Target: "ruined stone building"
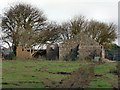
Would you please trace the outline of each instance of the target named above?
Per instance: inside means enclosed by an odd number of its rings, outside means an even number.
[[[17,57],[28,58],[42,58],[44,57],[46,59],[53,60],[57,59],[62,60],[77,59],[83,59],[90,58],[94,59],[95,55],[96,56],[102,57],[103,55],[102,50],[102,46],[94,40],[87,36],[87,35],[80,33],[82,34],[80,34],[73,38],[66,40],[58,46],[58,44],[50,44],[46,46],[48,47],[44,50],[39,50],[35,51],[29,48],[25,48],[21,47],[22,46],[17,47]]]
[[[61,44],[59,46],[59,59],[61,60],[65,60],[63,59],[69,58],[69,55],[72,49],[78,46],[78,56],[76,56],[80,59],[82,59],[89,58],[95,56],[100,56],[101,57],[102,50],[102,46],[94,40],[89,37],[86,35],[81,33],[80,35],[79,33],[79,35],[75,37],[65,41]]]
[[[47,45],[47,48],[45,49],[40,49],[36,50],[31,48],[27,48],[22,46],[18,46],[16,52],[16,57],[19,58],[36,58],[47,59],[52,60],[59,59],[59,49],[58,44],[51,44]]]

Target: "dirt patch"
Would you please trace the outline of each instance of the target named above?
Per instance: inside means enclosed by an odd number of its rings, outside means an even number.
[[[108,73],[111,73],[115,75],[118,75],[118,70],[112,70]]]
[[[102,77],[104,75],[99,74],[95,74],[95,77]]]
[[[60,81],[57,83],[54,82],[54,84],[52,80],[50,83],[50,80],[46,80],[47,84],[48,82],[47,86],[45,82],[44,85],[45,83],[46,87],[53,88],[83,88],[87,87],[87,86],[92,78],[94,77],[94,65],[91,65],[85,68],[81,68],[76,71],[72,73],[71,74],[67,79],[64,79]]]
[[[49,72],[47,73],[56,74],[67,75],[71,75],[73,73],[65,72]]]
[[[19,81],[19,83],[39,83],[41,82],[33,81]]]
[[[1,83],[4,85],[8,85],[10,83],[5,82]]]
[[[92,74],[88,71],[83,69],[79,69],[79,70],[72,74],[69,80],[65,80],[61,82],[61,86],[60,84],[59,87],[66,88],[83,88],[87,86],[90,80],[90,77],[91,79],[93,75],[90,75]]]
[[[42,82],[45,86],[47,88],[53,88],[54,86],[53,81],[48,78],[45,78]]]
[[[56,74],[67,75],[71,75],[73,73],[67,72],[51,72],[47,70],[49,69],[45,68],[43,69],[36,69],[36,71],[45,72],[52,74]]]
[[[11,83],[3,82],[2,85],[6,85],[11,84],[11,85],[20,86],[20,85],[15,83]]]

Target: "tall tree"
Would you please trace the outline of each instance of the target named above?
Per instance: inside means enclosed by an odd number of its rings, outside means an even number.
[[[108,47],[110,46],[112,42],[116,39],[116,25],[112,23],[110,23],[110,24],[97,21],[93,20],[89,21],[87,19],[86,20],[84,16],[77,16],[79,17],[75,17],[69,21],[63,24],[62,24],[61,28],[62,26],[62,32],[64,33],[61,33],[63,37],[64,36],[67,40],[68,39],[75,36],[80,33],[82,32],[83,33],[87,35],[91,38],[93,39],[100,44],[107,48]]]
[[[77,16],[73,18],[69,21],[62,23],[61,28],[61,38],[64,40],[69,39],[75,36],[81,32],[85,32],[87,24],[87,21],[86,21],[84,16]]]
[[[91,20],[88,25],[87,28],[87,32],[88,36],[95,40],[100,44],[107,48],[108,47],[110,46],[112,42],[116,39],[116,25],[112,23],[109,24],[100,22],[93,20]]]
[[[87,21],[86,21],[84,16],[78,16],[74,17],[74,18],[70,20],[70,26],[71,32],[73,36],[79,34],[81,32],[85,32],[86,27],[87,23]]]
[[[11,41],[14,53],[16,56],[16,48],[19,44],[24,45],[32,45],[30,44],[34,43],[34,39],[37,38],[36,35],[38,33],[39,33],[42,29],[43,31],[46,24],[46,21],[47,19],[41,10],[37,10],[39,9],[32,7],[31,5],[21,4],[17,4],[19,5],[11,6],[9,10],[4,13],[4,17],[2,19],[2,32],[6,33],[5,34],[3,38],[7,40]]]
[[[57,41],[59,37],[58,35],[59,35],[60,30],[60,26],[54,22],[48,22],[45,28],[43,29],[45,30],[39,31],[41,32],[36,34],[37,37],[39,37],[34,39],[35,41],[35,43],[33,44],[37,45],[40,44],[38,45],[43,44],[44,44],[48,41],[50,41],[52,43],[57,42]]]

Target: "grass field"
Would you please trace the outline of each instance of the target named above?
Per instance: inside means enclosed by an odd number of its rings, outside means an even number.
[[[28,60],[4,60],[2,63],[2,87],[5,88],[42,88],[50,86],[48,85],[52,86],[57,83],[59,84],[60,81],[66,79],[68,79],[71,75],[69,74],[77,70],[82,67],[82,68],[86,68],[89,64],[91,64],[90,62],[86,62],[72,61],[50,61]],[[100,87],[104,88],[107,87],[117,87],[117,81],[118,77],[114,73],[110,73],[111,69],[112,71],[116,70],[116,64],[118,63],[105,63],[103,64],[95,65],[94,71],[95,75],[96,76],[92,79],[87,87],[93,88]]]
[[[107,62],[109,63],[105,63],[100,65],[96,65],[94,70],[95,76],[95,78],[90,82],[89,87],[92,88],[117,88],[118,86],[118,75],[116,74],[117,68],[116,69],[117,63],[115,62]]]

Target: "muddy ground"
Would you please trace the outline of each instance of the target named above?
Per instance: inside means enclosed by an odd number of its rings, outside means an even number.
[[[80,68],[76,71],[75,71],[70,74],[69,72],[69,76],[67,79],[63,80],[59,81],[61,82],[55,83],[51,83],[51,81],[47,80],[46,79],[45,84],[47,81],[48,85],[45,86],[48,88],[83,88],[87,87],[87,86],[92,78],[94,78],[95,74],[94,76],[94,65],[92,64],[87,67],[85,68]],[[58,74],[68,74],[68,73],[63,72],[61,73],[55,73]]]

